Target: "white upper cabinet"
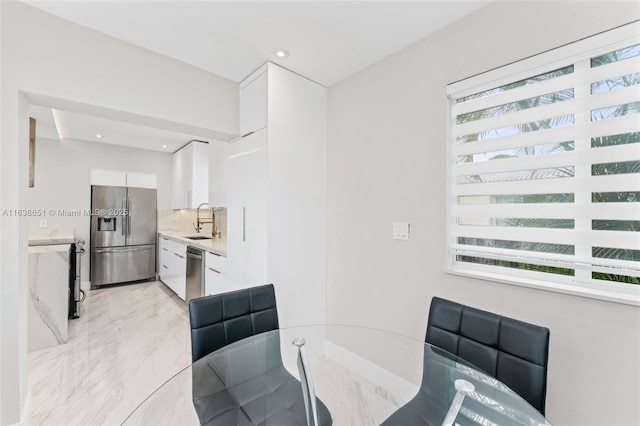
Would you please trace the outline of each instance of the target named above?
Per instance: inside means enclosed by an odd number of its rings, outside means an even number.
[[[227,207],[228,202],[227,197],[226,160],[228,143],[219,141],[213,141],[209,143],[209,207]]]
[[[127,173],[124,171],[111,170],[97,169],[91,169],[91,185],[112,186],[126,186],[126,177]]]
[[[193,208],[197,208],[200,204],[208,202],[209,194],[209,143],[194,141],[173,154],[172,204],[173,209]]]
[[[187,208],[191,207],[192,191],[191,179],[193,166],[192,162],[193,154],[193,145],[189,144],[173,154],[172,173],[172,206],[174,209]]]
[[[95,169],[91,169],[91,185],[112,186],[148,188],[157,189],[157,175],[152,173],[131,172],[115,170]]]
[[[240,134],[245,135],[248,133],[256,131],[267,126],[267,95],[268,91],[267,84],[267,63],[252,74],[240,83],[240,95],[239,93],[240,109],[239,113],[240,119]]]
[[[134,172],[127,172],[127,186],[130,187],[157,189],[157,175],[155,174]]]

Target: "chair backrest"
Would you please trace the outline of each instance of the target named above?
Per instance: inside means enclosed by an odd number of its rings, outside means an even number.
[[[431,303],[425,341],[456,355],[480,368],[486,373],[506,384],[544,415],[546,394],[549,337],[550,333],[549,329],[459,304],[445,299],[434,297]]]
[[[277,329],[279,328],[274,288],[272,284],[194,299],[189,302],[189,312],[191,331],[192,363],[210,353],[231,343],[256,334]]]

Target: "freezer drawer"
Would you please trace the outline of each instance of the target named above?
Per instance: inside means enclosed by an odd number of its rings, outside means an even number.
[[[156,245],[144,245],[138,246],[107,248],[91,248],[91,288],[103,285],[155,278],[156,250]]]

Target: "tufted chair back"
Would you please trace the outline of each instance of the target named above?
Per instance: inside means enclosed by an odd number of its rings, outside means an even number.
[[[206,355],[229,344],[250,336],[279,328],[274,287],[272,283],[264,286],[249,288],[231,292],[194,299],[189,302],[189,312],[191,331],[192,363]]]
[[[434,297],[431,303],[425,341],[456,355],[478,367],[488,374],[504,383],[521,396],[543,415],[545,410],[549,337],[550,333],[549,329],[477,309],[444,299]]]

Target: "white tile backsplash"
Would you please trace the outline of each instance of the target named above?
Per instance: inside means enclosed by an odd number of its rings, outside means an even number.
[[[196,209],[181,209],[177,210],[158,210],[158,231],[170,231],[188,234],[195,233],[195,227],[197,215]],[[226,207],[216,207],[215,210],[217,228],[223,238],[227,236],[227,211]],[[211,233],[212,224],[203,224],[200,233],[207,235]],[[201,218],[210,218],[210,209],[200,209]]]

